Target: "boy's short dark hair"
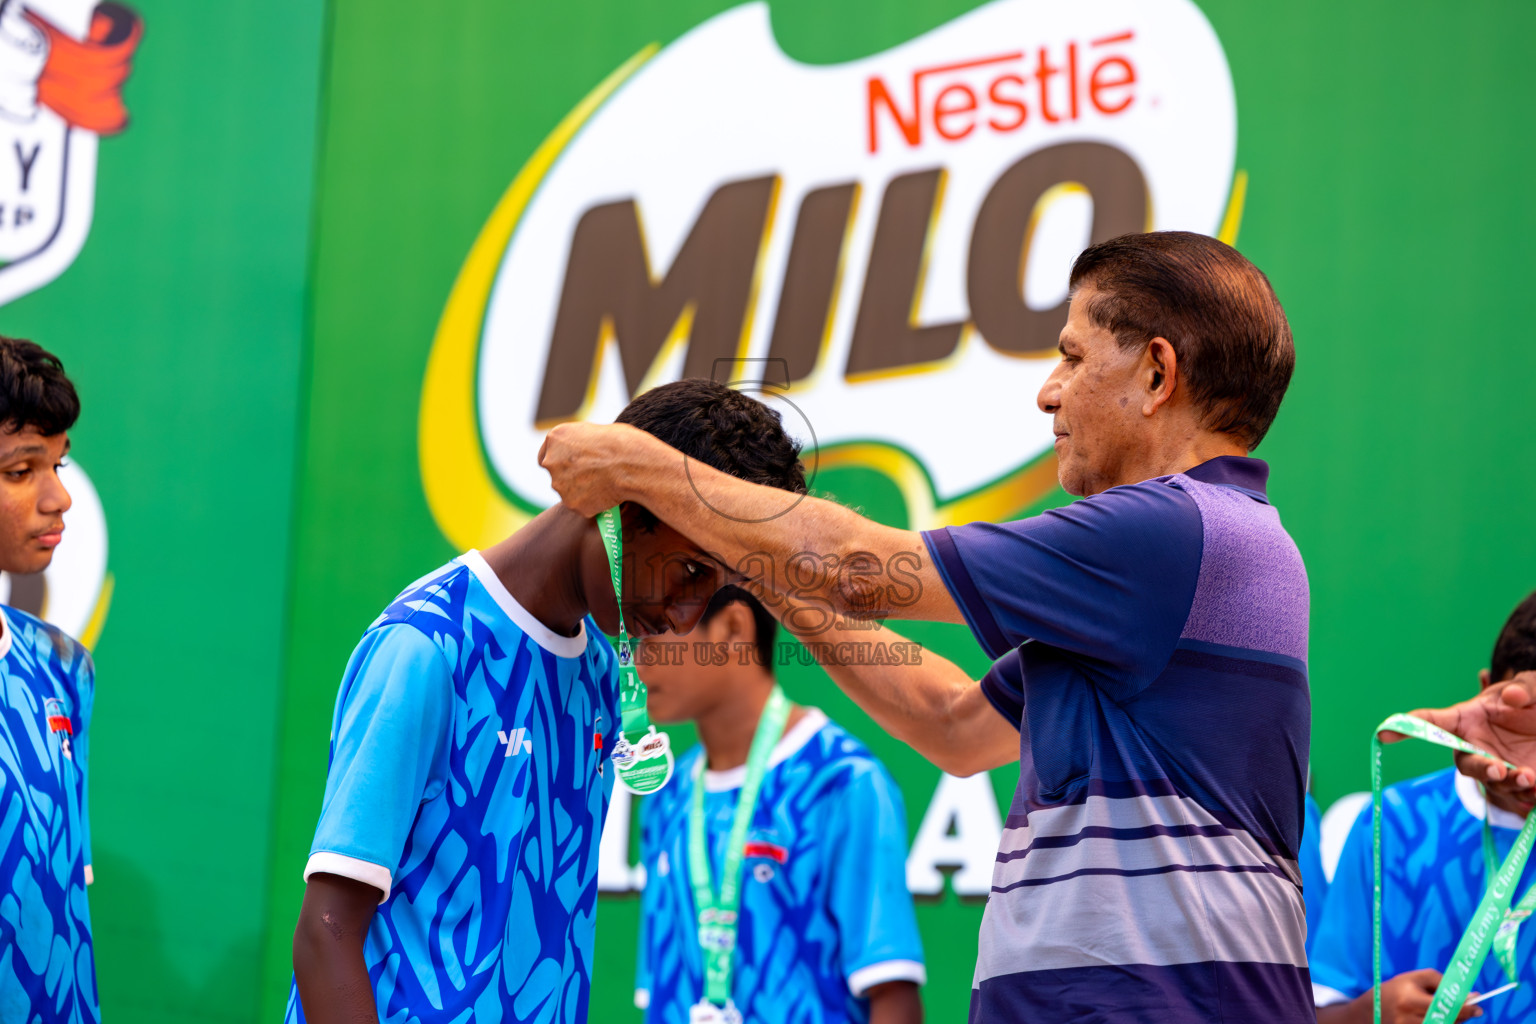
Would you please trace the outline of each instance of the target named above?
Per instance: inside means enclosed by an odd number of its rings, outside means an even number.
[[[1532,592],[1516,607],[1504,626],[1494,647],[1490,667],[1490,674],[1493,682],[1501,682],[1519,673],[1536,670],[1536,592]]]
[[[31,426],[44,436],[57,435],[70,429],[78,419],[80,408],[78,396],[59,359],[31,341],[0,336],[0,431],[13,434]]]
[[[1086,311],[1092,323],[1113,333],[1123,349],[1143,346],[1158,336],[1167,339],[1176,353],[1181,376],[1208,429],[1231,435],[1250,450],[1258,446],[1275,418],[1294,370],[1295,350],[1285,313],[1266,276],[1237,250],[1215,238],[1191,232],[1163,231],[1115,237],[1085,249],[1075,260],[1069,280],[1073,293],[1086,284],[1096,291]]]
[[[707,625],[721,610],[734,603],[741,603],[751,611],[755,628],[755,653],[758,664],[768,668],[771,674],[774,666],[774,651],[779,625],[773,615],[748,591],[735,585],[726,585],[716,592],[707,606],[700,620],[700,625]]]
[[[750,482],[800,493],[807,491],[804,469],[799,457],[801,445],[786,434],[779,413],[752,398],[721,383],[703,378],[687,378],[651,389],[634,398],[615,420],[645,430],[684,454],[725,473]]]

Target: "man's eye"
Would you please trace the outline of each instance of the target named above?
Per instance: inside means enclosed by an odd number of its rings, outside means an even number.
[[[31,472],[30,468],[6,470],[4,475],[9,479],[14,480],[21,480]]]
[[[696,578],[702,574],[702,567],[695,563],[685,563],[686,569],[690,577]]]

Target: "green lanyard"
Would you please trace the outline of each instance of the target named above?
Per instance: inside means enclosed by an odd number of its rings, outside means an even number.
[[[772,751],[780,738],[789,715],[790,703],[776,685],[760,718],[746,764],[746,772],[725,851],[718,895],[711,881],[709,856],[705,840],[703,757],[700,761],[699,775],[695,780],[689,824],[689,865],[698,925],[698,939],[705,962],[705,1000],[720,1007],[730,1003],[733,953],[736,943],[738,913],[746,837]]]
[[[1536,814],[1528,815],[1508,857],[1495,872],[1492,839],[1485,819],[1484,850],[1489,870],[1488,887],[1441,980],[1425,1019],[1425,1024],[1448,1024],[1455,1020],[1491,948],[1511,981],[1515,981],[1515,942],[1519,924],[1536,906],[1536,890],[1528,891],[1513,912],[1510,908],[1513,893],[1536,841]],[[1381,723],[1372,734],[1373,883],[1372,906],[1373,952],[1373,1010],[1375,1024],[1381,1022],[1382,871],[1381,842],[1382,800],[1381,731],[1395,732],[1444,747],[1497,760],[1494,756],[1419,718],[1404,714],[1394,714]],[[1517,767],[1501,761],[1512,771]]]
[[[623,620],[622,570],[623,554],[619,507],[599,513],[597,523],[608,560],[619,614],[619,633],[616,647],[619,670],[621,729],[612,754],[619,781],[637,795],[648,795],[664,787],[672,775],[674,763],[667,734],[658,732],[650,722],[647,710],[647,689],[635,666],[633,647]]]
[[[1520,925],[1536,911],[1536,885],[1532,885],[1508,913],[1495,934],[1492,946],[1492,952],[1509,982],[1518,986],[1516,956],[1516,946]],[[1483,824],[1483,850],[1487,878],[1491,880],[1495,877],[1498,865],[1489,817],[1489,808],[1485,795],[1485,812]]]

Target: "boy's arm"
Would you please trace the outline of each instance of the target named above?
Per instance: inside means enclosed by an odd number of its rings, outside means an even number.
[[[836,931],[840,964],[850,994],[874,999],[878,990],[887,1004],[884,1013],[899,1013],[910,1004],[917,1004],[918,1017],[894,1016],[891,1021],[920,1020],[921,1009],[916,997],[917,987],[926,982],[926,970],[910,892],[906,882],[906,819],[900,792],[884,767],[868,755],[848,765],[845,784],[828,791],[829,805],[825,806],[829,907]],[[905,996],[892,985],[908,985],[912,991]]]
[[[309,878],[294,938],[292,965],[306,1020],[315,1024],[375,1024],[379,1018],[362,946],[382,892],[376,888],[349,878],[318,872]]]
[[[867,994],[870,1001],[870,1024],[920,1024],[923,1020],[923,1009],[917,984],[909,981],[894,981],[872,987]]]
[[[545,440],[539,459],[565,505],[591,517],[626,500],[636,502],[722,561],[730,569],[769,589],[771,607],[782,597],[808,608],[831,607],[838,615],[862,619],[891,617],[962,623],[964,619],[919,533],[880,525],[836,503],[744,481],[687,458],[652,435],[628,425],[570,423],[556,427]]]
[[[436,643],[410,625],[392,624],[369,631],[354,652],[338,697],[324,803],[305,872],[306,892],[294,938],[293,960],[301,1005],[308,1020],[347,1023],[379,1020],[364,951],[364,940],[378,906],[388,897],[422,802],[441,789],[452,721],[453,671]]]
[[[1442,976],[1438,970],[1423,969],[1403,973],[1382,983],[1382,1024],[1422,1024]],[[1372,1024],[1374,1016],[1372,992],[1368,991],[1349,1002],[1318,1008],[1316,1012],[1318,1024]],[[1464,1006],[1456,1018],[1458,1023],[1483,1015],[1478,1006]]]

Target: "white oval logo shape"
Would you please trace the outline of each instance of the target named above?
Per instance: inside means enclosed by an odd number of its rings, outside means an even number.
[[[1053,366],[1072,258],[1090,242],[1133,231],[1174,228],[1231,236],[1242,197],[1233,180],[1237,115],[1229,68],[1213,29],[1190,0],[1117,0],[1068,6],[1034,0],[998,0],[887,52],[843,64],[812,66],[787,58],[773,38],[766,3],[747,4],[715,17],[662,50],[642,52],[576,109],[525,166],[481,234],[444,313],[424,388],[421,439],[424,484],[439,524],[456,543],[482,543],[557,499],[535,457],[548,427],[571,419],[611,420],[637,392],[686,375],[757,384],[794,402],[785,424],[808,422],[822,456],[883,470],[904,487],[914,526],[1015,511],[1054,469],[1021,486],[1018,475],[1051,450],[1051,422],[1035,409],[1035,394]]]

